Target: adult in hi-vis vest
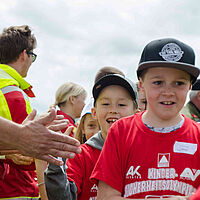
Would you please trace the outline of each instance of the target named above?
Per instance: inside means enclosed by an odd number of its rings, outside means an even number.
[[[36,40],[30,29],[27,25],[22,26],[13,26],[3,30],[3,31],[0,35],[0,101],[0,116],[21,124],[23,121],[31,111],[31,105],[30,107],[29,97],[34,97],[34,94],[31,89],[31,85],[24,80],[31,65],[36,59],[36,54],[33,53],[33,50],[36,46]],[[11,199],[39,199],[39,193],[35,170],[35,164],[33,158],[21,155],[22,154],[14,154],[12,155],[7,155],[0,158],[0,199],[10,198]]]

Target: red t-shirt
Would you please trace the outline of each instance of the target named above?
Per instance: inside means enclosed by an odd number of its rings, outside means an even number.
[[[145,126],[141,119],[142,113],[127,118],[121,119],[114,124],[110,129],[101,154],[92,174],[91,178],[103,181],[121,193],[123,197],[130,198],[149,198],[157,195],[158,198],[167,195],[176,195],[189,196],[200,184],[200,151],[199,147],[200,139],[200,125],[188,118],[186,118],[181,128],[169,133],[158,133],[151,130]]]
[[[81,154],[76,154],[75,158],[73,159],[68,159],[66,165],[67,163],[67,176],[69,180],[74,182],[76,185],[78,190],[77,193],[77,199],[82,200],[91,199],[95,199],[97,195],[97,185],[90,180],[89,179],[91,175],[93,169],[97,161],[101,151],[97,149],[86,144],[82,144],[81,147],[82,151]]]
[[[66,128],[62,129],[61,132],[64,133],[68,127],[73,126],[76,128],[77,128],[77,127],[73,119],[68,115],[60,110],[57,110],[57,115],[63,115],[64,117],[64,119],[68,119],[69,121],[69,123]],[[75,129],[73,129],[69,135],[69,136],[74,137],[74,135]]]
[[[8,159],[4,159],[6,160],[0,160],[0,198],[19,197],[23,196],[26,197],[38,197],[39,195],[39,190],[37,184],[37,176],[35,170],[35,165],[34,161],[31,165],[19,165],[15,164],[12,160]],[[13,121],[18,123],[22,123],[25,118],[26,118],[28,114],[26,110],[26,103],[24,97],[24,93],[20,91],[13,91],[5,94],[4,95],[6,99],[11,115]]]

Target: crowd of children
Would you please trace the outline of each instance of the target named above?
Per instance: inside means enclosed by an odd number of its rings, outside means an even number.
[[[63,166],[59,166],[19,154],[6,155],[0,162],[0,199],[23,200],[31,199],[52,200],[86,200],[105,199],[109,200],[132,199],[200,200],[200,124],[182,114],[188,92],[192,89],[199,88],[197,79],[200,73],[200,69],[195,66],[195,55],[193,49],[181,41],[171,38],[165,38],[152,41],[146,45],[142,52],[137,71],[138,83],[135,84],[125,76],[123,72],[114,67],[103,67],[96,74],[92,91],[92,96],[86,106],[85,101],[87,93],[83,87],[71,82],[63,83],[56,92],[55,103],[51,106],[58,108],[57,115],[62,115],[61,121],[67,118],[68,124],[61,132],[77,139],[80,143],[80,150],[75,154],[69,154],[68,159],[56,158],[64,162]],[[36,41],[28,26],[11,27],[0,36],[0,44],[5,45],[7,34],[18,32],[24,36],[22,40],[27,41],[18,47],[14,57],[8,53],[0,56],[0,107],[0,115],[16,122],[21,123],[31,110],[27,96],[34,96],[31,90],[31,86],[21,78],[26,76],[29,67],[36,57],[33,51],[36,45]],[[74,123],[76,118],[80,118],[78,124]],[[11,181],[18,174],[17,181]],[[35,165],[36,164],[37,180],[36,182]],[[22,109],[16,108],[18,104]],[[0,46],[0,52],[3,51]]]

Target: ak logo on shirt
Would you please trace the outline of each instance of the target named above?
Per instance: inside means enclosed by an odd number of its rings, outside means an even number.
[[[133,179],[133,178],[137,179],[141,178],[141,175],[138,171],[140,167],[141,166],[135,166],[137,167],[131,166],[130,167],[128,171],[127,170],[126,178],[129,179]]]

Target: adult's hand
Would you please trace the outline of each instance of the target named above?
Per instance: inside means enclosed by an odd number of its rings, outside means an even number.
[[[27,118],[21,127],[19,133],[15,133],[20,135],[15,143],[16,143],[16,148],[24,155],[32,156],[32,157],[43,160],[56,165],[62,165],[63,162],[54,157],[73,158],[75,155],[75,153],[79,153],[82,151],[79,147],[80,143],[75,139],[67,135],[61,134],[51,130],[47,128],[56,118],[56,112],[53,108],[49,113],[38,118],[34,119],[36,115],[35,109]],[[66,127],[68,122],[63,122]]]

